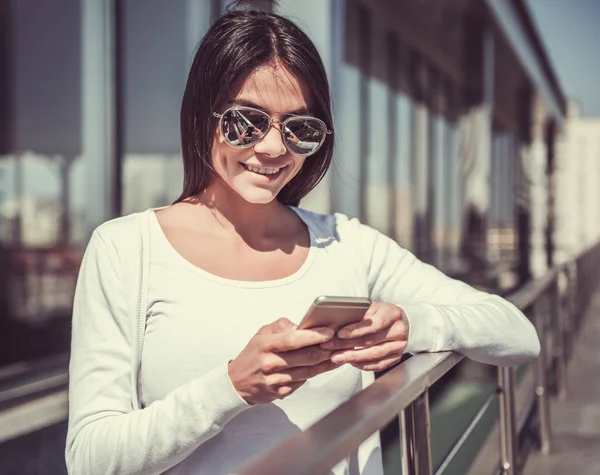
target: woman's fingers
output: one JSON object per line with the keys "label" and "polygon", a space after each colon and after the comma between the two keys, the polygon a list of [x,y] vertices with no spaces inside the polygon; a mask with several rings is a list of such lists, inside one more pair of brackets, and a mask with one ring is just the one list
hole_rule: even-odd
{"label": "woman's fingers", "polygon": [[381,371],[400,362],[402,356],[392,356],[376,362],[351,363],[352,365],[358,369],[366,371]]}
{"label": "woman's fingers", "polygon": [[402,311],[398,306],[386,303],[374,302],[372,306],[361,321],[356,323],[345,326],[338,331],[337,336],[342,339],[353,339],[376,333],[392,325],[393,323],[402,319]]}
{"label": "woman's fingers", "polygon": [[392,357],[401,357],[406,347],[406,341],[389,341],[380,344],[364,348],[342,351],[334,354],[331,359],[334,363],[339,364],[351,363],[352,364],[370,363],[382,361]]}
{"label": "woman's fingers", "polygon": [[337,350],[359,348],[371,346],[393,339],[388,336],[389,328],[377,332],[360,337],[349,339],[342,339],[335,337],[325,343],[321,344],[321,348],[328,350]]}
{"label": "woman's fingers", "polygon": [[295,328],[295,324],[286,318],[279,318],[279,319],[271,323],[260,328],[260,330],[256,333],[259,335],[271,334],[282,333],[291,330]]}
{"label": "woman's fingers", "polygon": [[[330,359],[331,352],[321,349],[318,345],[334,337],[334,331],[328,328],[297,330],[294,324],[286,319],[281,319],[261,328],[243,349],[239,355],[228,363],[228,373],[232,384],[240,396],[250,404],[268,403],[275,399],[285,397],[297,389],[299,383],[317,374],[338,367]],[[278,369],[293,371],[289,374],[278,375]]]}
{"label": "woman's fingers", "polygon": [[302,386],[306,381],[299,381],[297,382],[289,383],[285,385],[283,385],[278,388],[277,389],[277,393],[280,398],[284,398],[288,396],[294,392]]}
{"label": "woman's fingers", "polygon": [[292,368],[278,372],[268,376],[267,377],[268,384],[272,386],[282,385],[289,386],[290,383],[303,382],[320,374],[330,371],[339,367],[338,365],[329,360],[313,366],[305,366],[296,368]]}
{"label": "woman's fingers", "polygon": [[267,373],[275,373],[285,369],[306,366],[313,366],[331,359],[332,351],[321,349],[317,344],[313,346],[296,350],[278,353],[271,353],[264,356],[265,360],[263,366],[263,370]]}
{"label": "woman's fingers", "polygon": [[323,343],[331,339],[334,335],[334,331],[329,328],[323,327],[318,328],[286,331],[281,333],[266,335],[261,335],[266,339],[265,343],[264,350],[275,352],[285,352]]}
{"label": "woman's fingers", "polygon": [[377,332],[354,338],[346,339],[342,339],[335,337],[325,343],[321,344],[321,348],[334,351],[346,349],[361,348],[377,345],[387,341],[401,341],[407,339],[407,328],[404,320],[400,320],[394,322],[386,328]]}

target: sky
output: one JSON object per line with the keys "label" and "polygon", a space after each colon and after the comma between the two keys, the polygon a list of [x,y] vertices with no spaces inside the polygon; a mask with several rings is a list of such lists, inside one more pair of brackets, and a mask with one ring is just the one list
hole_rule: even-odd
{"label": "sky", "polygon": [[565,95],[581,104],[585,116],[600,117],[600,0],[526,0],[551,60]]}

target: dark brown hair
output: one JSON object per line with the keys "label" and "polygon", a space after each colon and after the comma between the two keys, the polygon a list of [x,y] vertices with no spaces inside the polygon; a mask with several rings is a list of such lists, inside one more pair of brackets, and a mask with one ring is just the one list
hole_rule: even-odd
{"label": "dark brown hair", "polygon": [[[181,201],[199,194],[208,186],[213,176],[211,152],[217,120],[213,115],[217,106],[225,101],[236,81],[261,66],[277,61],[311,89],[314,99],[313,114],[325,122],[332,131],[333,125],[329,84],[321,58],[315,46],[306,34],[290,20],[276,14],[259,11],[231,11],[217,20],[211,27],[201,42],[190,70],[181,106],[181,132],[184,174],[183,192],[177,201]],[[294,206],[316,186],[323,177],[331,164],[334,143],[333,135],[329,135],[320,150],[314,155],[307,158],[300,172],[282,189],[277,198],[281,203]]]}

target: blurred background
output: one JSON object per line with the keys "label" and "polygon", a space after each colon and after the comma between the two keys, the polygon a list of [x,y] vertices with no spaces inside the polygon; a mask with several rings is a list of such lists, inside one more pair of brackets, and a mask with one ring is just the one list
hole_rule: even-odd
{"label": "blurred background", "polygon": [[[287,15],[310,35],[322,54],[332,85],[338,147],[334,166],[321,185],[304,200],[301,206],[320,212],[343,212],[379,229],[446,273],[489,291],[506,294],[597,241],[600,236],[600,118],[600,54],[600,3],[596,0],[312,0],[254,0],[254,7]],[[188,70],[197,44],[211,23],[225,11],[227,0],[0,0],[0,474],[65,474],[66,392],[72,301],[81,256],[93,229],[107,219],[172,202],[182,190],[182,170],[179,137],[179,108]],[[489,368],[465,362],[432,396],[433,456],[439,458],[472,415],[469,409],[491,389]],[[448,473],[465,474],[473,464],[492,423],[484,419],[480,433]],[[398,437],[392,430],[382,435],[391,443]],[[388,468],[397,463],[389,456]]]}

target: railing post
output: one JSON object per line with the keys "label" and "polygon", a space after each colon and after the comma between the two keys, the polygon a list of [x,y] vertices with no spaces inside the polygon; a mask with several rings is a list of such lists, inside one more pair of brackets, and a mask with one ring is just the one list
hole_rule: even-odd
{"label": "railing post", "polygon": [[578,300],[577,300],[579,282],[577,276],[577,261],[573,261],[569,267],[569,305],[568,309],[569,335],[569,354],[571,354],[574,347],[574,340],[577,330],[577,324]]}
{"label": "railing post", "polygon": [[515,405],[515,399],[514,368],[508,367],[498,367],[497,372],[498,378],[499,400],[499,414],[501,465],[502,473],[506,475],[518,475],[517,463],[517,427]]}
{"label": "railing post", "polygon": [[572,262],[564,266],[565,290],[565,297],[563,302],[562,313],[565,334],[564,343],[565,358],[568,360],[572,350],[572,340],[574,332],[573,315],[574,310],[573,306],[574,294],[574,279]]}
{"label": "railing post", "polygon": [[567,370],[567,335],[565,317],[565,311],[563,307],[564,300],[561,293],[561,282],[566,282],[566,275],[564,269],[559,272],[557,272],[552,290],[552,301],[551,299],[552,312],[554,312],[555,334],[555,355],[557,359],[557,392],[560,399],[566,399],[568,393]]}
{"label": "railing post", "polygon": [[413,428],[414,424],[412,406],[409,406],[402,410],[399,415],[401,453],[402,475],[410,475],[413,473],[415,465],[414,442]]}
{"label": "railing post", "polygon": [[432,475],[431,445],[430,440],[430,417],[428,392],[427,390],[422,394],[405,409],[400,414],[400,426],[402,450],[402,471],[403,475]]}
{"label": "railing post", "polygon": [[531,317],[537,330],[541,348],[540,354],[535,363],[535,389],[540,428],[540,434],[541,453],[548,454],[551,450],[551,427],[550,418],[549,395],[547,381],[547,357],[546,326],[543,321],[542,316],[538,311],[538,304],[536,301],[531,308]]}
{"label": "railing post", "polygon": [[581,256],[574,263],[574,280],[575,282],[573,298],[574,298],[573,303],[574,310],[573,315],[574,332],[578,332],[580,319],[583,307],[584,291],[583,292],[585,281],[582,275],[583,268]]}

